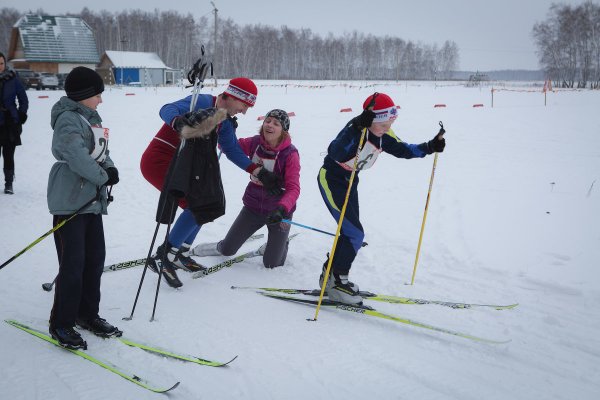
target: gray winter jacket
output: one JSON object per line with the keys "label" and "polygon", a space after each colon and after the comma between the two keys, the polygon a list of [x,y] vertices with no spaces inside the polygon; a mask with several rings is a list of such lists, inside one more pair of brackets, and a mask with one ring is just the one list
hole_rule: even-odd
{"label": "gray winter jacket", "polygon": [[104,169],[115,166],[108,155],[102,164],[97,162],[90,156],[94,146],[94,137],[91,127],[80,117],[82,116],[92,125],[100,126],[101,118],[97,112],[66,97],[62,97],[53,107],[51,113],[51,126],[54,130],[52,144],[52,153],[56,160],[50,171],[47,190],[47,200],[50,213],[54,215],[67,215],[72,214],[96,196],[100,188],[100,200],[85,208],[79,213],[107,214],[107,191],[104,185],[109,178]]}

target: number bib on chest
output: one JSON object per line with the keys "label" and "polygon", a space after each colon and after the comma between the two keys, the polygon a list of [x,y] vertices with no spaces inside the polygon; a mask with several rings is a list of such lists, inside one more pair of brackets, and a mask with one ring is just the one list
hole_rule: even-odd
{"label": "number bib on chest", "polygon": [[[372,167],[376,160],[378,156],[382,151],[381,149],[377,147],[373,144],[368,141],[363,147],[358,155],[357,166],[357,171],[367,169]],[[341,167],[348,171],[352,171],[354,167],[354,158],[353,158],[345,162],[337,162]]]}
{"label": "number bib on chest", "polygon": [[90,155],[93,159],[99,163],[103,163],[107,156],[109,136],[109,130],[110,129],[98,126],[93,126],[81,115],[79,115],[82,120],[91,128],[94,138],[94,146],[92,151]]}
{"label": "number bib on chest", "polygon": [[100,163],[104,161],[107,156],[107,152],[109,137],[109,128],[97,127],[92,126],[91,128],[94,135],[94,148],[90,156],[96,161]]}

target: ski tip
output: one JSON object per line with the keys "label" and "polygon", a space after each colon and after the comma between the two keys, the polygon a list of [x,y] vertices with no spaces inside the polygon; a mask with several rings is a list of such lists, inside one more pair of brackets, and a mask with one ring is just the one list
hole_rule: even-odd
{"label": "ski tip", "polygon": [[495,307],[496,310],[501,310],[512,309],[518,306],[520,304],[518,303],[514,303],[516,304],[512,304],[504,306]]}
{"label": "ski tip", "polygon": [[230,362],[231,363],[238,358],[238,355],[235,356],[230,360],[226,362],[221,364],[220,366],[219,364],[220,367],[229,366]]}
{"label": "ski tip", "polygon": [[238,354],[230,360],[226,362],[217,362],[204,359],[199,357],[195,357],[199,364],[206,366],[217,367],[224,367],[229,366],[230,362],[231,363],[238,358]]}
{"label": "ski tip", "polygon": [[160,393],[165,393],[170,391],[176,388],[180,385],[180,383],[179,381],[174,384],[174,385],[167,389],[161,390],[155,390],[155,392]]}

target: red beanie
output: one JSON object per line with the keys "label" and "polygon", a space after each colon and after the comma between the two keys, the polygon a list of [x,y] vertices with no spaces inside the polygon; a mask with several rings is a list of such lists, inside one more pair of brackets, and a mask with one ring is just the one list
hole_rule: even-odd
{"label": "red beanie", "polygon": [[[387,95],[383,93],[378,93],[375,99],[375,104],[372,110],[376,115],[373,122],[384,122],[392,120],[393,122],[397,117],[397,109],[392,99]],[[367,98],[363,104],[363,109],[367,109],[374,95],[372,95]]]}
{"label": "red beanie", "polygon": [[247,78],[242,77],[231,79],[225,93],[241,101],[251,107],[255,105],[257,93],[257,88],[253,81]]}

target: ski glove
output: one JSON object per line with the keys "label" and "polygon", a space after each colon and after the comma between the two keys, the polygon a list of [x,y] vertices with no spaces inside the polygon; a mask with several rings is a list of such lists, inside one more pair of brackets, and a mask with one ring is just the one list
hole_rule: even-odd
{"label": "ski glove", "polygon": [[19,121],[21,125],[25,124],[26,121],[28,117],[27,113],[22,111],[18,111],[18,113]]}
{"label": "ski glove", "polygon": [[287,218],[285,209],[281,206],[279,206],[268,215],[267,220],[267,224],[275,224],[280,223],[283,219]]}
{"label": "ski glove", "polygon": [[366,109],[358,116],[354,118],[354,122],[358,127],[363,128],[367,128],[371,126],[376,115],[372,110]]}
{"label": "ski glove", "polygon": [[445,134],[445,130],[441,121],[440,120],[439,124],[441,128],[440,129],[435,137],[427,143],[427,146],[430,152],[430,154],[432,153],[443,152],[445,147],[445,140],[443,136]]}
{"label": "ski glove", "polygon": [[191,112],[189,112],[175,118],[172,123],[172,127],[186,139],[193,138],[204,138],[208,137],[215,127],[227,117],[226,110],[222,109],[210,108]]}
{"label": "ski glove", "polygon": [[282,183],[281,177],[263,167],[262,167],[256,176],[270,195],[274,196],[278,196],[283,194]]}
{"label": "ski glove", "polygon": [[119,176],[117,168],[113,167],[109,167],[105,170],[108,175],[108,179],[106,183],[104,184],[107,186],[111,186],[117,184],[119,181]]}
{"label": "ski glove", "polygon": [[431,140],[427,143],[427,145],[431,153],[438,152],[443,152],[445,147],[445,139],[443,135],[446,131],[442,128],[438,134]]}
{"label": "ski glove", "polygon": [[228,118],[231,122],[234,130],[236,130],[238,127],[237,117],[233,116],[228,116]]}

